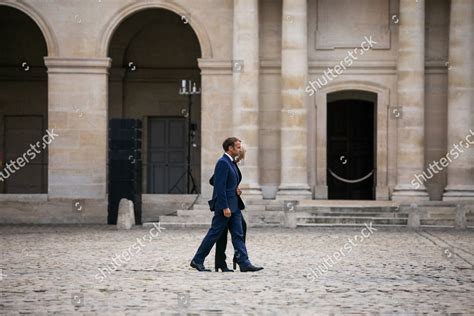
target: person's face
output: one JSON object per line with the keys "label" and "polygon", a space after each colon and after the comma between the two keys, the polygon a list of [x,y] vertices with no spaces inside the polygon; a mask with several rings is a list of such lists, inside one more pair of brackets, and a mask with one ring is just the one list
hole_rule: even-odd
{"label": "person's face", "polygon": [[229,151],[231,152],[232,157],[234,157],[234,158],[240,154],[241,148],[241,143],[240,141],[236,141],[233,146],[229,147]]}

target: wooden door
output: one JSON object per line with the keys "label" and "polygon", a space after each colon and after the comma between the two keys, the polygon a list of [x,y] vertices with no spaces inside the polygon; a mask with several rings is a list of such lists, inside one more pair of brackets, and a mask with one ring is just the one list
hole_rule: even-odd
{"label": "wooden door", "polygon": [[187,185],[186,166],[186,156],[187,152],[186,145],[186,119],[181,117],[153,117],[149,119],[148,138],[148,193],[170,194],[172,193],[185,194]]}

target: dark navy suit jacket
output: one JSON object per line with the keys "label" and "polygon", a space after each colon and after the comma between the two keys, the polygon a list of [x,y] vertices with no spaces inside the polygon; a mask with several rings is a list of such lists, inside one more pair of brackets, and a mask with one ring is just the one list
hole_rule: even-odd
{"label": "dark navy suit jacket", "polygon": [[[245,205],[240,195],[237,195],[238,201],[238,206],[240,210],[244,210],[245,209]],[[238,185],[239,185],[242,179],[242,174],[237,164],[238,163],[233,162],[233,163],[237,170],[239,179],[238,181]],[[212,186],[214,186],[214,176],[213,174],[209,180],[209,184]],[[211,211],[215,211],[212,208],[211,206]],[[212,199],[211,202],[213,201]]]}
{"label": "dark navy suit jacket", "polygon": [[240,181],[237,168],[228,156],[225,153],[218,161],[215,168],[213,181],[214,185],[212,199],[208,201],[211,210],[219,211],[229,207],[233,213],[239,211],[238,202],[238,198],[236,190]]}

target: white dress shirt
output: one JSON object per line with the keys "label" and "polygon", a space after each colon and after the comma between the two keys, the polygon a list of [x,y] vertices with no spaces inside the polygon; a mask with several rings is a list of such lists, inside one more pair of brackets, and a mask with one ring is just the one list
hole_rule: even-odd
{"label": "white dress shirt", "polygon": [[226,152],[225,151],[225,155],[226,155],[232,160],[230,161],[234,161],[233,157],[231,156]]}

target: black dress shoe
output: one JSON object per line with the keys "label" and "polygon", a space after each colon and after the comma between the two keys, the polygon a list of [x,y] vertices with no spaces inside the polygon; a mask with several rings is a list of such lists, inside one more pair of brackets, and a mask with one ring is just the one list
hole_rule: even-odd
{"label": "black dress shoe", "polygon": [[217,266],[215,267],[215,271],[218,272],[219,270],[219,269],[223,272],[234,272],[234,270],[228,268],[227,265],[222,265],[224,266]]}
{"label": "black dress shoe", "polygon": [[203,272],[203,271],[208,272],[212,271],[210,269],[206,269],[203,264],[199,264],[194,262],[194,260],[192,260],[190,264],[190,266],[194,268],[199,271]]}
{"label": "black dress shoe", "polygon": [[258,267],[254,266],[251,264],[249,265],[244,267],[240,266],[240,271],[243,272],[254,272],[259,271],[263,269],[263,267]]}

